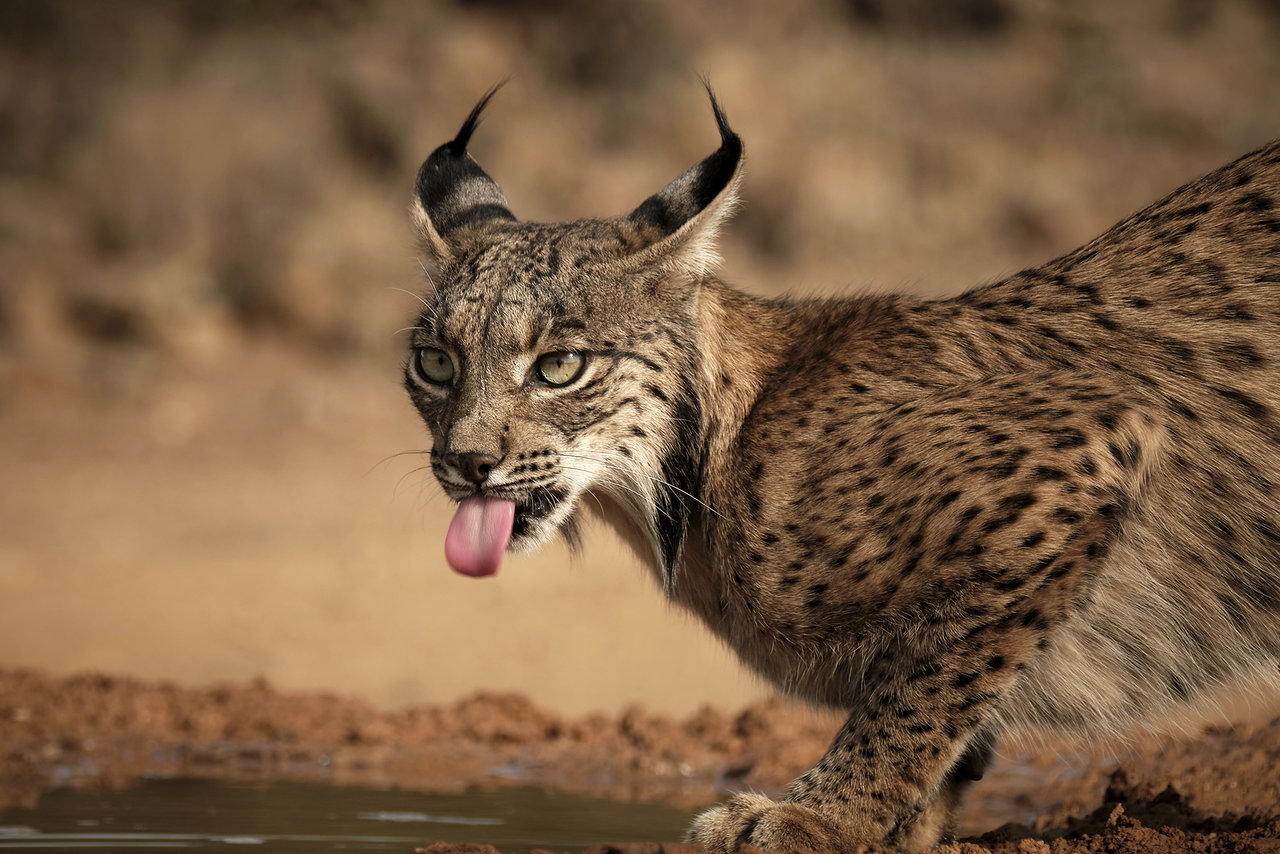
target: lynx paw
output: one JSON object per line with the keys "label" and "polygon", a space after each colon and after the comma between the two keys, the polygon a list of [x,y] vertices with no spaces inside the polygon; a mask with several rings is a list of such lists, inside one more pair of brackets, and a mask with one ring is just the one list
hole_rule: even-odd
{"label": "lynx paw", "polygon": [[719,806],[700,814],[694,821],[686,837],[688,841],[700,843],[707,854],[733,854],[744,843],[779,854],[797,854],[804,852],[848,851],[869,840],[858,840],[812,809],[792,803],[779,803],[759,794],[738,794]]}

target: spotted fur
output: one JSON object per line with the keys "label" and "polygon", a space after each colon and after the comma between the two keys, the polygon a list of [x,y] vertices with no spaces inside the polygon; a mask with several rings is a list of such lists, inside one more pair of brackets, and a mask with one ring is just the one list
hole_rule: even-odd
{"label": "spotted fur", "polygon": [[[741,794],[696,819],[690,836],[714,853],[748,842],[775,851],[846,850],[868,841],[919,851],[952,831],[964,790],[988,765],[1000,735],[1011,727],[1091,732],[1160,725],[1175,709],[1231,684],[1280,689],[1280,143],[1274,143],[1191,183],[1066,256],[949,299],[926,301],[903,296],[771,301],[741,294],[711,276],[716,228],[732,208],[741,173],[743,146],[712,98],[721,148],[625,217],[550,225],[517,221],[497,187],[464,150],[484,101],[455,138],[430,156],[419,179],[414,214],[435,275],[412,344],[446,351],[459,371],[449,388],[425,385],[410,366],[406,386],[432,434],[434,473],[455,500],[479,490],[518,501],[515,548],[535,547],[559,531],[572,538],[583,511],[599,512],[628,537],[673,601],[693,612],[757,671],[788,692],[850,713],[826,755],[779,800]],[[540,353],[585,353],[585,373],[563,389],[539,384],[530,369]],[[498,462],[478,487],[444,460],[449,453],[484,453]]]}

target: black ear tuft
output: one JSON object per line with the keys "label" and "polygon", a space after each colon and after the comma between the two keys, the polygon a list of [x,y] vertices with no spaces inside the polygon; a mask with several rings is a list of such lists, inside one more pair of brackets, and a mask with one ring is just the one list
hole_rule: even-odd
{"label": "black ear tuft", "polygon": [[740,137],[731,128],[709,84],[704,80],[721,138],[720,148],[686,172],[662,190],[647,199],[630,214],[629,218],[638,225],[656,228],[663,237],[673,234],[708,208],[723,194],[731,192],[743,158],[743,146]]}
{"label": "black ear tuft", "polygon": [[454,139],[442,146],[455,156],[460,157],[465,155],[471,137],[478,126],[483,113],[489,103],[496,93],[505,85],[506,80],[491,87],[474,107]]}
{"label": "black ear tuft", "polygon": [[416,195],[421,209],[417,213],[429,247],[439,256],[445,256],[459,233],[494,220],[516,221],[499,187],[467,152],[467,147],[485,108],[502,84],[498,84],[487,92],[472,110],[455,137],[433,151],[419,170],[416,185]]}
{"label": "black ear tuft", "polygon": [[737,134],[730,127],[723,111],[710,85],[709,80],[704,78],[702,82],[709,97],[722,142],[722,147],[731,147],[736,146],[740,156],[741,150],[741,141]]}

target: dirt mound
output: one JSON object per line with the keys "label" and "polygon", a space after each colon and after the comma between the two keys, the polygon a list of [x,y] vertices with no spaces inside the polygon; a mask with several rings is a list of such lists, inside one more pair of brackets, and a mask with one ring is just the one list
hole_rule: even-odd
{"label": "dirt mound", "polygon": [[1117,771],[1101,805],[1085,818],[1068,818],[1067,827],[1038,834],[1025,826],[1010,824],[969,841],[939,846],[937,854],[1031,854],[1035,852],[1080,852],[1118,854],[1171,854],[1177,852],[1255,852],[1280,850],[1280,819],[1227,814],[1210,817],[1196,811],[1172,785],[1153,796],[1129,785],[1123,771]]}
{"label": "dirt mound", "polygon": [[383,712],[361,701],[325,693],[283,693],[262,682],[197,689],[98,674],[56,679],[27,670],[0,670],[0,782],[7,785],[8,800],[26,800],[57,779],[80,784],[117,783],[141,772],[335,779],[342,782],[392,783],[446,791],[498,780],[533,783],[619,798],[693,805],[714,800],[720,787],[728,781],[765,788],[780,788],[822,751],[839,721],[778,703],[759,704],[732,715],[707,708],[680,721],[632,707],[615,716],[562,717],[539,708],[521,695],[479,692],[452,705]]}
{"label": "dirt mound", "polygon": [[[0,806],[31,802],[52,785],[126,786],[144,774],[322,780],[448,792],[479,785],[535,784],[621,799],[663,801],[686,807],[712,803],[727,790],[742,788],[776,792],[819,757],[839,720],[780,702],[756,704],[734,714],[706,708],[680,720],[632,708],[614,716],[560,717],[516,694],[479,693],[452,705],[386,712],[354,699],[327,693],[280,693],[264,681],[194,689],[102,675],[56,679],[28,670],[0,670]],[[1132,746],[1122,759],[1074,752],[1066,743],[1003,752],[996,769],[975,788],[962,830],[969,839],[938,849],[951,854],[1051,852],[1280,851],[1280,720],[1212,729],[1187,738],[1151,740]],[[601,846],[595,853],[684,854],[684,846]],[[460,854],[464,848],[435,845],[430,854]]]}

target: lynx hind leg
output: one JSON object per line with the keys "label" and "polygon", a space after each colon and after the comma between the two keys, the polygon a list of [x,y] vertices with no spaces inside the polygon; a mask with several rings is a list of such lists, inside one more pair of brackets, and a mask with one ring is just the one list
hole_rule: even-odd
{"label": "lynx hind leg", "polygon": [[892,847],[905,852],[919,851],[955,837],[960,816],[968,790],[983,777],[986,771],[994,762],[998,736],[994,731],[986,731],[975,737],[957,763],[950,770],[936,791],[916,805],[914,814],[902,820],[885,842]]}

